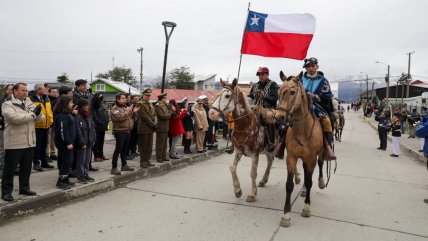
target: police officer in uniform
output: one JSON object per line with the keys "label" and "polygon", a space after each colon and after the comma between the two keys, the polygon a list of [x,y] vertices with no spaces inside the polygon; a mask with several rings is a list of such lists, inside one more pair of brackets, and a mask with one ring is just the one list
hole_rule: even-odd
{"label": "police officer in uniform", "polygon": [[153,144],[153,133],[157,130],[156,121],[156,114],[153,107],[149,101],[152,91],[149,87],[142,92],[142,100],[138,103],[140,104],[140,108],[137,113],[138,119],[139,120],[138,125],[138,143],[140,154],[140,166],[143,168],[147,168],[155,165],[149,162],[152,154]]}
{"label": "police officer in uniform", "polygon": [[156,156],[157,162],[162,163],[169,160],[166,155],[167,151],[168,136],[170,119],[173,117],[174,113],[168,109],[166,102],[167,100],[167,93],[161,93],[158,97],[158,102],[154,107],[158,122],[157,124],[156,141]]}
{"label": "police officer in uniform", "polygon": [[[250,93],[248,97],[253,100],[256,104],[261,97],[263,100],[262,104],[263,108],[271,108],[275,109],[277,104],[278,95],[278,91],[279,87],[278,87],[277,83],[269,79],[269,69],[266,67],[259,67],[259,68],[256,74],[259,78],[258,82],[252,86]],[[275,134],[275,124],[271,124],[263,123],[263,119],[261,124],[266,127],[268,139],[267,137],[267,148],[268,152],[274,152]]]}

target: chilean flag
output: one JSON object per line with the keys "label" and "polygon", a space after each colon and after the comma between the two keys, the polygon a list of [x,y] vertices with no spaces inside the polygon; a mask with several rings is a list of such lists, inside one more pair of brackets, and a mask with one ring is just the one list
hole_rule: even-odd
{"label": "chilean flag", "polygon": [[302,60],[306,57],[308,49],[314,34],[315,30],[316,21],[314,16],[310,14],[284,14],[276,15],[259,13],[253,11],[249,11],[241,51],[242,54],[258,55],[268,57],[281,57]]}

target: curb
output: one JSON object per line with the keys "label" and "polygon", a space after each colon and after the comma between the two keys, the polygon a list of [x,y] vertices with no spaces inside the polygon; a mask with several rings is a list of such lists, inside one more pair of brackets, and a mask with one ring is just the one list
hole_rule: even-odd
{"label": "curb", "polygon": [[[412,149],[408,147],[401,143],[400,142],[400,147],[409,153],[409,154],[420,162],[426,164],[427,164],[427,160],[424,156],[424,155],[419,152]],[[367,122],[376,132],[377,130],[377,126],[372,123],[365,118],[362,119]],[[391,136],[388,135],[387,138],[391,143],[392,141],[392,140]]]}
{"label": "curb", "polygon": [[110,178],[74,188],[64,191],[60,190],[44,195],[30,198],[10,203],[0,206],[0,226],[8,222],[9,221],[30,215],[33,215],[38,213],[79,199],[91,197],[104,192],[110,191],[129,183],[151,177],[163,175],[171,171],[179,169],[205,161],[213,157],[219,156],[225,152],[225,146],[215,151],[197,154],[177,160],[173,160],[147,169],[139,169],[133,172],[127,173],[117,176],[110,177]]}

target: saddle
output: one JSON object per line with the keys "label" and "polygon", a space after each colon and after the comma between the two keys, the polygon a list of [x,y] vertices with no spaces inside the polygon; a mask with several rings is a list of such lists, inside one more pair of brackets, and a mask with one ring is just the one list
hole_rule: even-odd
{"label": "saddle", "polygon": [[253,105],[250,106],[251,110],[255,113],[259,120],[262,120],[264,123],[269,124],[275,124],[275,114],[276,110],[272,108],[267,108],[263,107],[263,99],[261,98],[259,98],[257,102]]}

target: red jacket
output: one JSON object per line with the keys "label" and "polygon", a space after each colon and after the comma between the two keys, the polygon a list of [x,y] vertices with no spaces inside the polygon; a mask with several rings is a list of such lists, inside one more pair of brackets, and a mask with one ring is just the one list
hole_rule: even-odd
{"label": "red jacket", "polygon": [[181,120],[184,118],[187,113],[188,112],[184,109],[182,109],[181,112],[170,120],[170,126],[169,131],[172,137],[179,136],[185,133]]}

